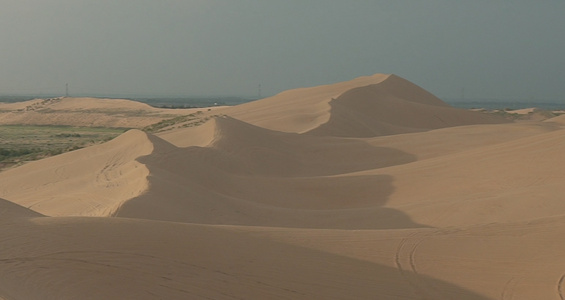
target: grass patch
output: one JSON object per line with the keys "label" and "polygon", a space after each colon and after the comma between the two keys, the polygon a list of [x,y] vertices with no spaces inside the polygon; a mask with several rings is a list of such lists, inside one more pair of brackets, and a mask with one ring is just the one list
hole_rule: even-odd
{"label": "grass patch", "polygon": [[177,128],[182,128],[199,126],[205,123],[210,119],[219,116],[217,115],[213,115],[205,116],[201,110],[196,112],[188,115],[178,116],[168,119],[163,120],[159,122],[146,127],[141,130],[150,133],[156,133]]}
{"label": "grass patch", "polygon": [[127,130],[122,128],[75,127],[69,126],[46,126],[24,125],[0,125],[0,170],[21,164],[27,161],[31,161],[55,155],[111,140]]}
{"label": "grass patch", "polygon": [[179,116],[168,119],[163,120],[159,122],[146,127],[142,129],[143,131],[151,133],[155,133],[163,131],[165,129],[177,124],[196,120],[198,117],[194,114],[189,114],[191,115]]}

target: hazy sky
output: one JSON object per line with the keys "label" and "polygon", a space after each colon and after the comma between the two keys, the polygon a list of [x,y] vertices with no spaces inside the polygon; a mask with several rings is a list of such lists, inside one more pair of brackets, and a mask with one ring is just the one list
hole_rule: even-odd
{"label": "hazy sky", "polygon": [[69,83],[71,94],[158,95],[226,95],[255,96],[260,83],[263,96],[272,95],[287,89],[333,83],[376,73],[394,73],[419,85],[440,97],[460,98],[463,87],[467,98],[565,99],[565,1],[561,0],[389,0],[159,0],[0,0],[0,94],[45,93],[65,93],[65,83]]}

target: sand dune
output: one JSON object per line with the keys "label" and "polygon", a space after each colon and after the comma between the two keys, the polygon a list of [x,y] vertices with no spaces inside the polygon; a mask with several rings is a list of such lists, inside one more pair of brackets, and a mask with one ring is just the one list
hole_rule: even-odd
{"label": "sand dune", "polygon": [[506,122],[499,117],[450,107],[439,99],[401,78],[392,75],[380,83],[352,89],[344,93],[329,103],[331,107],[329,121],[308,132],[317,135],[355,137],[369,137],[423,131],[447,127],[478,124],[501,123]]}
{"label": "sand dune", "polygon": [[546,122],[550,122],[557,123],[563,125],[565,125],[565,113],[564,115],[560,115],[556,117],[545,120]]}
{"label": "sand dune", "polygon": [[523,138],[537,135],[554,131],[562,127],[558,124],[546,123],[518,123],[500,124],[495,126],[491,125],[474,125],[446,128],[424,132],[396,135],[385,136],[363,139],[368,143],[375,146],[385,146],[412,154],[420,160],[443,156],[473,149],[477,149],[486,146],[495,145]]}
{"label": "sand dune", "polygon": [[[397,212],[381,207],[392,190],[391,180],[387,175],[351,177],[342,177],[341,174],[411,162],[415,159],[406,153],[385,147],[373,147],[361,141],[335,138],[319,138],[272,131],[256,127],[228,117],[214,119],[216,129],[213,141],[206,147],[192,147],[171,149],[171,145],[166,146],[167,152],[156,148],[155,153],[166,153],[166,155],[151,155],[138,159],[150,170],[149,189],[140,196],[125,203],[118,212],[116,216],[196,223],[270,226],[352,228],[413,227],[418,226]],[[397,218],[396,222],[387,222],[393,216]],[[342,153],[350,153],[349,157],[343,157]]]}
{"label": "sand dune", "polygon": [[[0,299],[379,299],[565,299],[563,262],[565,223],[564,180],[565,124],[560,116],[544,121],[512,122],[487,114],[454,109],[419,87],[395,75],[378,74],[338,84],[294,90],[248,104],[215,110],[216,117],[199,126],[173,129],[153,135],[133,129],[107,143],[59,155],[0,173]],[[101,102],[94,100],[52,103],[63,111],[96,111]],[[129,102],[116,102],[113,111],[132,107]]]}
{"label": "sand dune", "polygon": [[386,174],[394,178],[395,192],[389,199],[386,207],[401,208],[417,222],[433,226],[454,226],[496,222],[510,222],[518,220],[528,220],[560,215],[565,211],[561,196],[565,191],[562,184],[564,177],[562,170],[565,159],[562,154],[565,149],[565,131],[561,129],[504,143],[479,148],[433,159],[419,161],[412,164],[365,172],[353,175],[373,175]]}
{"label": "sand dune", "polygon": [[115,99],[81,98],[61,97],[63,98],[38,99],[16,103],[0,103],[0,124],[35,125],[58,125],[100,127],[137,128],[141,128],[178,115],[186,115],[197,112],[199,109],[161,109],[152,107],[146,104],[131,100]]}
{"label": "sand dune", "polygon": [[189,127],[183,127],[169,130],[159,133],[159,137],[179,147],[184,147],[197,146],[204,147],[210,144],[215,137],[215,133],[216,123],[212,120],[203,124],[199,126]]}
{"label": "sand dune", "polygon": [[242,121],[265,128],[279,131],[301,133],[311,130],[328,121],[330,107],[329,102],[343,93],[353,88],[379,83],[387,79],[391,75],[383,74],[374,74],[376,75],[360,77],[349,81],[329,85],[297,89],[286,91],[271,97],[233,107],[226,108],[222,112]]}
{"label": "sand dune", "polygon": [[525,115],[533,113],[536,111],[536,108],[534,107],[531,108],[519,109],[508,111],[509,113],[521,115]]}
{"label": "sand dune", "polygon": [[[311,176],[334,175],[367,169],[373,169],[414,161],[409,155],[383,147],[379,148],[368,145],[363,141],[328,137],[310,137],[297,134],[276,132],[258,127],[227,117],[221,117],[214,120],[216,126],[214,138],[209,146],[219,154],[230,156],[226,159],[211,158],[209,163],[225,161],[233,164],[243,160],[242,164],[231,168],[230,173],[244,173],[259,176]],[[224,169],[230,169],[228,165]]]}
{"label": "sand dune", "polygon": [[223,110],[222,112],[237,119],[262,127],[280,131],[302,133],[309,132],[317,135],[353,137],[367,137],[421,131],[454,126],[478,124],[503,123],[508,122],[498,116],[452,108],[436,97],[423,89],[396,75],[377,74],[369,77],[362,77],[346,82],[334,85],[300,89],[288,91],[275,96]]}
{"label": "sand dune", "polygon": [[[357,140],[333,138],[309,138],[305,136],[272,132],[268,136],[261,130],[230,119],[220,118],[216,123],[226,123],[227,132],[217,129],[218,138],[208,147],[181,148],[155,160],[149,156],[141,160],[155,176],[149,178],[152,188],[138,198],[124,204],[118,215],[151,219],[212,224],[232,224],[324,228],[400,228],[424,226],[453,226],[504,221],[531,219],[557,215],[565,209],[558,195],[563,194],[561,169],[565,144],[558,142],[565,132],[553,126],[526,125],[521,124],[460,127],[447,130],[419,134],[423,140],[409,135],[395,139],[408,143],[391,148],[376,145],[393,145],[392,138],[371,140],[363,145]],[[442,141],[446,132],[452,132],[449,140],[434,144],[437,140]],[[475,144],[465,143],[465,139],[472,139]],[[234,130],[243,135],[232,134],[228,130]],[[536,205],[542,198],[545,205]],[[444,149],[435,150],[430,144]],[[338,156],[347,152],[347,158]],[[163,199],[156,195],[167,194]]]}
{"label": "sand dune", "polygon": [[132,130],[107,143],[82,149],[34,162],[0,173],[0,196],[6,199],[33,210],[49,216],[75,216],[79,215],[102,216],[110,215],[125,201],[140,194],[146,190],[148,171],[145,166],[134,160],[138,157],[149,154],[153,151],[153,144],[143,132],[136,130]]}

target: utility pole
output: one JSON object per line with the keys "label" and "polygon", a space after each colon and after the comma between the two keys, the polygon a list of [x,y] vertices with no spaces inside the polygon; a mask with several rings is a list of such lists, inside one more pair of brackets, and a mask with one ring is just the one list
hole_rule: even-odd
{"label": "utility pole", "polygon": [[65,97],[69,97],[69,92],[68,83],[66,83],[65,96]]}

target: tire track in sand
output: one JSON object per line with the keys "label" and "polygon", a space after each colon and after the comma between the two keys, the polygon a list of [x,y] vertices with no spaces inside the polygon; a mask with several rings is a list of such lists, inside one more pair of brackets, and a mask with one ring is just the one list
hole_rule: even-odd
{"label": "tire track in sand", "polygon": [[514,291],[517,285],[518,281],[516,278],[517,277],[511,277],[505,284],[503,290],[501,293],[500,299],[503,300],[508,300],[513,299],[514,295]]}
{"label": "tire track in sand", "polygon": [[557,291],[559,296],[561,300],[565,300],[565,294],[563,290],[563,285],[565,281],[565,274],[563,274],[560,278],[557,285]]}
{"label": "tire track in sand", "polygon": [[440,292],[428,283],[418,271],[415,256],[418,248],[425,238],[421,232],[414,232],[401,240],[396,250],[395,257],[395,264],[400,274],[408,283],[412,288],[415,294],[430,299],[439,299],[444,298]]}

